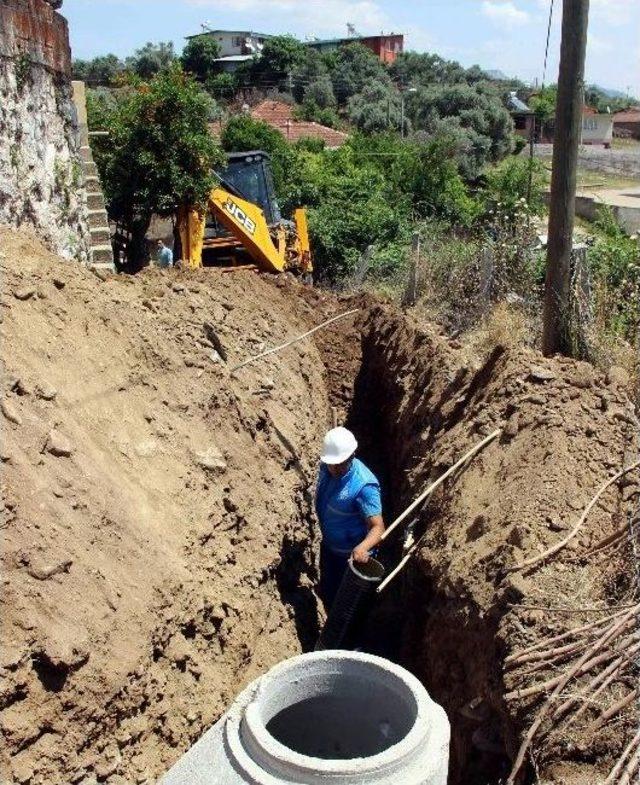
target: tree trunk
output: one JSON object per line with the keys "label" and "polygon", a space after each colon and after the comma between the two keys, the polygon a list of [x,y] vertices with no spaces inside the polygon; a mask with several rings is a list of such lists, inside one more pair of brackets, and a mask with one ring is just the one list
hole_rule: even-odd
{"label": "tree trunk", "polygon": [[124,268],[126,272],[131,273],[139,272],[149,262],[149,250],[146,236],[151,220],[151,216],[143,216],[132,221],[128,228],[130,233],[130,237],[127,247],[127,261]]}

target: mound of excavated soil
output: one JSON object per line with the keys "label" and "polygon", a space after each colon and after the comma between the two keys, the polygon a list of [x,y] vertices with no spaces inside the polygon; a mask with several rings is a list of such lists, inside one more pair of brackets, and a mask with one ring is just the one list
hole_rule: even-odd
{"label": "mound of excavated soil", "polygon": [[[514,697],[515,689],[544,682],[572,663],[572,658],[514,668],[504,659],[534,643],[594,619],[582,607],[625,604],[633,592],[634,570],[628,539],[595,557],[584,558],[590,547],[619,526],[639,487],[631,475],[606,492],[571,545],[536,569],[510,573],[508,567],[543,550],[565,535],[599,485],[629,458],[635,420],[623,391],[582,363],[541,358],[531,352],[494,350],[479,366],[470,367],[456,344],[372,298],[336,298],[279,278],[240,271],[160,272],[103,278],[49,255],[31,236],[0,229],[3,281],[0,315],[5,369],[2,392],[3,590],[0,702],[3,781],[35,785],[153,783],[217,718],[243,685],[274,663],[313,645],[320,623],[314,591],[316,538],[311,504],[319,441],[334,408],[357,433],[364,457],[383,479],[387,520],[402,510],[429,482],[496,426],[504,432],[408,521],[415,539],[426,533],[416,557],[375,608],[368,633],[371,648],[395,657],[414,671],[449,714],[453,729],[451,784],[499,783],[545,696]],[[572,727],[544,725],[532,748],[543,780],[560,783],[591,783],[610,768],[638,721],[632,704],[593,732],[598,715],[632,688],[633,673],[623,669]],[[354,306],[361,314],[232,374],[233,364]],[[400,555],[402,536],[393,536],[383,556],[391,563]],[[577,693],[587,682],[571,683]]]}
{"label": "mound of excavated soil", "polygon": [[231,363],[305,329],[312,307],[280,291],[276,282],[250,273],[181,275],[149,271],[135,279],[121,276],[100,280],[91,272],[51,256],[29,236],[0,229],[3,282],[1,307],[3,340],[2,451],[4,525],[2,533],[3,585],[0,727],[3,736],[3,782],[76,783],[91,773],[108,782],[152,782],[214,721],[241,686],[274,663],[301,650],[296,624],[304,641],[314,634],[315,602],[307,575],[311,540],[308,495],[315,469],[309,462],[329,417],[321,363],[312,344],[292,349],[231,379],[219,352]]}

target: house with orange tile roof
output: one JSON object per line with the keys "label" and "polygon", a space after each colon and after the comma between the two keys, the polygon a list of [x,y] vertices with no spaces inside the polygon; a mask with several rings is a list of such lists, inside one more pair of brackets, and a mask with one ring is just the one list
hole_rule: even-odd
{"label": "house with orange tile roof", "polygon": [[613,115],[613,124],[614,136],[626,138],[631,138],[640,139],[640,106],[632,106],[625,110],[619,111]]}
{"label": "house with orange tile roof", "polygon": [[261,120],[277,130],[289,141],[293,143],[302,138],[320,139],[325,142],[326,148],[337,148],[347,141],[349,134],[314,122],[295,120],[293,116],[293,107],[286,103],[275,100],[263,100],[250,110],[250,116],[256,119]]}

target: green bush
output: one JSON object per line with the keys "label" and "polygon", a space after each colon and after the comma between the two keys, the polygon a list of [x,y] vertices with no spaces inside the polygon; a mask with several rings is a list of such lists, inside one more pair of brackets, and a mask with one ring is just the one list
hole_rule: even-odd
{"label": "green bush", "polygon": [[528,140],[524,137],[520,135],[514,135],[514,145],[513,154],[516,156],[520,154],[528,144]]}
{"label": "green bush", "polygon": [[317,104],[313,98],[305,97],[303,103],[295,106],[292,113],[295,120],[301,120],[311,122],[315,122],[333,128],[339,128],[341,124],[340,119],[335,109],[328,107],[322,108]]}
{"label": "green bush", "polygon": [[482,191],[486,209],[494,210],[499,206],[502,213],[510,215],[514,217],[524,211],[534,214],[542,213],[544,205],[545,170],[539,159],[511,157],[485,172],[485,182]]}
{"label": "green bush", "polygon": [[237,79],[233,74],[227,73],[212,74],[205,80],[205,88],[209,94],[217,100],[230,101],[233,99],[238,87]]}
{"label": "green bush", "polygon": [[619,336],[632,343],[637,341],[640,328],[640,248],[637,240],[626,236],[617,223],[611,209],[603,206],[600,210],[595,226],[598,232],[595,242],[588,252],[588,258],[594,285],[597,317],[604,331]]}

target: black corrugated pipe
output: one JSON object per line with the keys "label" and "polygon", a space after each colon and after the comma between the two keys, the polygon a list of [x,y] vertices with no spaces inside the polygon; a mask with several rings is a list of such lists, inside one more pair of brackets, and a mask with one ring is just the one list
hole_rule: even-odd
{"label": "black corrugated pipe", "polygon": [[385,568],[380,562],[373,558],[369,558],[368,562],[355,564],[350,560],[330,611],[315,647],[315,651],[344,648],[349,633],[362,618],[367,609],[372,596],[385,574]]}

